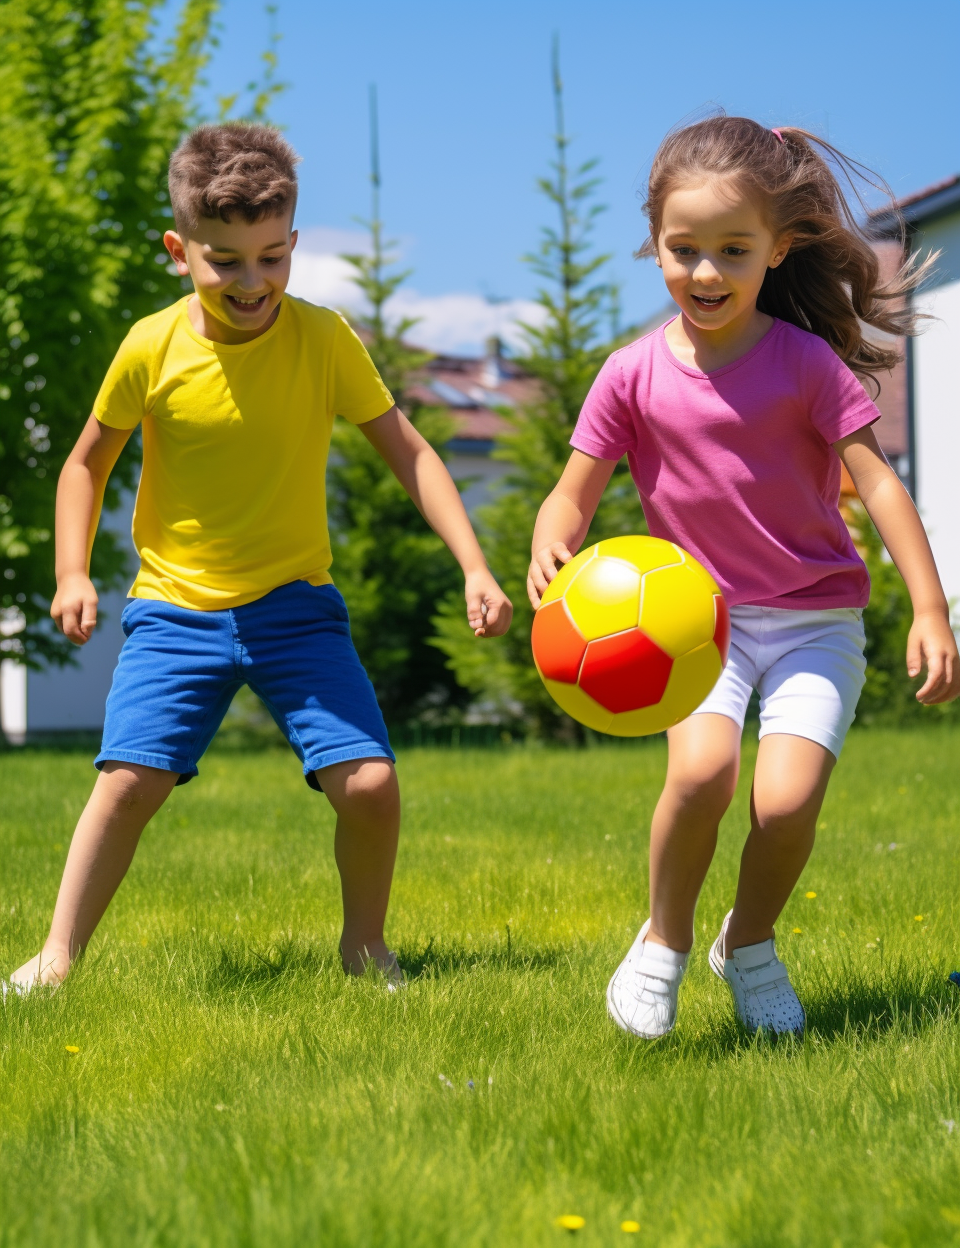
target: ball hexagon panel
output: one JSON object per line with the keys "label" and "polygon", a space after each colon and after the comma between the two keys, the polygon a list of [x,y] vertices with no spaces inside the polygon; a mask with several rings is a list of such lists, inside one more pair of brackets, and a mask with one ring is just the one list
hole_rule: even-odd
{"label": "ball hexagon panel", "polygon": [[571,621],[563,600],[558,600],[541,607],[535,614],[531,634],[531,640],[535,661],[542,677],[548,680],[571,683],[576,683],[587,642]]}
{"label": "ball hexagon panel", "polygon": [[634,564],[641,573],[681,563],[683,559],[683,552],[670,541],[646,536],[626,536],[603,540],[596,548],[599,555],[623,559]]}
{"label": "ball hexagon panel", "polygon": [[674,660],[637,628],[631,630],[589,642],[580,672],[579,684],[582,690],[596,702],[616,715],[657,704],[663,698]]}
{"label": "ball hexagon panel", "polygon": [[545,605],[562,597],[576,575],[588,562],[596,557],[597,543],[578,553],[568,564],[560,567],[555,578],[548,586],[541,598],[541,606]]}
{"label": "ball hexagon panel", "polygon": [[615,717],[612,713],[601,706],[590,697],[578,686],[544,679],[544,684],[548,692],[561,709],[579,722],[596,731],[606,733],[611,731],[610,726]]}
{"label": "ball hexagon panel", "polygon": [[584,565],[575,576],[564,594],[564,601],[576,626],[587,641],[637,627],[640,611],[641,574],[632,563],[600,554]]}
{"label": "ball hexagon panel", "polygon": [[630,737],[660,732],[675,725],[692,713],[701,703],[719,678],[723,666],[716,645],[711,640],[704,645],[674,660],[662,699],[655,705],[613,716],[608,727],[602,730],[611,735]]}
{"label": "ball hexagon panel", "polygon": [[644,575],[639,622],[644,632],[671,656],[678,657],[712,639],[716,629],[715,586],[706,584],[701,570],[687,563],[652,571]]}

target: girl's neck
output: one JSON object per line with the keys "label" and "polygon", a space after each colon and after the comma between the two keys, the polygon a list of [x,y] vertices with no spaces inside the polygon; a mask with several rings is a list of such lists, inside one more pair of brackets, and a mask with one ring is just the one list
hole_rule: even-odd
{"label": "girl's neck", "polygon": [[672,353],[681,363],[705,373],[713,372],[737,360],[755,347],[772,327],[774,319],[754,307],[746,314],[717,329],[706,330],[694,325],[683,312],[665,327],[665,339]]}

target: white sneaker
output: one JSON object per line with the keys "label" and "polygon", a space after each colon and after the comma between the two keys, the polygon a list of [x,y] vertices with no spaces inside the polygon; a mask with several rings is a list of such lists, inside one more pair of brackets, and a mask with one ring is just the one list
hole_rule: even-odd
{"label": "white sneaker", "polygon": [[743,1025],[752,1033],[762,1029],[775,1035],[791,1033],[801,1037],[805,1027],[805,1012],[790,982],[786,967],[776,954],[774,939],[735,949],[729,959],[724,955],[725,936],[732,910],[726,916],[718,936],[710,949],[709,962],[714,973],[728,984],[733,996],[736,1012]]}
{"label": "white sneaker", "polygon": [[8,995],[24,997],[36,986],[36,980],[26,985],[10,981],[0,980],[0,1001],[5,1003]]}
{"label": "white sneaker", "polygon": [[675,1026],[678,990],[689,956],[660,945],[645,941],[651,923],[648,918],[622,962],[609,982],[606,995],[608,1012],[613,1021],[624,1030],[641,1038],[656,1039],[670,1032]]}

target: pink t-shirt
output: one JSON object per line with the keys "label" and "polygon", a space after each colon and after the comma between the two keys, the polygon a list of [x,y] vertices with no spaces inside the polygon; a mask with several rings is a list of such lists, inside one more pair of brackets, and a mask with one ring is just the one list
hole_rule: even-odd
{"label": "pink t-shirt", "polygon": [[605,363],[588,394],[570,443],[595,458],[619,460],[625,453],[640,494],[650,534],[676,542],[709,568],[730,603],[801,609],[861,607],[869,602],[870,578],[838,510],[841,464],[832,444],[879,419],[880,413],[857,379],[823,339],[777,319],[758,345],[735,361],[708,374],[679,362],[666,343],[664,327],[615,352]]}

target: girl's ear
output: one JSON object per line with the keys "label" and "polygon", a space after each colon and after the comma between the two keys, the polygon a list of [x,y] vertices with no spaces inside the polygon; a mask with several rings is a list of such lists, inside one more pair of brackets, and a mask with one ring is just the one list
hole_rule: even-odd
{"label": "girl's ear", "polygon": [[788,236],[778,240],[776,247],[768,265],[769,268],[775,268],[779,266],[789,253],[793,240],[793,236]]}

